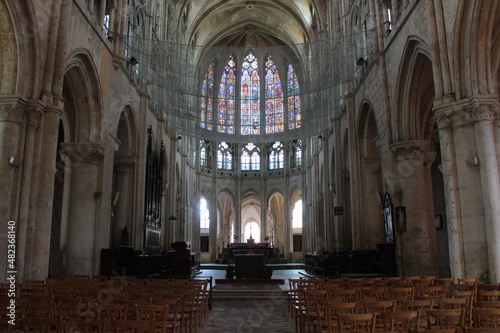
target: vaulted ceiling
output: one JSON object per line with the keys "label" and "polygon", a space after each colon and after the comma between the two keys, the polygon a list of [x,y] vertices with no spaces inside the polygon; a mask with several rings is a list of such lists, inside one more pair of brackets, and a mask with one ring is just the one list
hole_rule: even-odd
{"label": "vaulted ceiling", "polygon": [[186,42],[192,45],[215,46],[265,46],[298,44],[312,40],[316,29],[319,25],[318,21],[319,17],[316,0],[273,0],[255,1],[233,0],[185,0],[181,8],[179,22],[186,27],[184,37]]}

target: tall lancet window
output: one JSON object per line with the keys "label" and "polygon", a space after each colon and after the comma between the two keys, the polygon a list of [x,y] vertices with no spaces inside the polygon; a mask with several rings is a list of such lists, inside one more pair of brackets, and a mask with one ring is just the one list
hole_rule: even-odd
{"label": "tall lancet window", "polygon": [[246,56],[242,65],[241,88],[241,135],[260,135],[260,88],[258,70],[258,61],[252,53],[250,53]]}
{"label": "tall lancet window", "polygon": [[269,55],[266,62],[266,75],[265,79],[266,81],[266,134],[283,132],[283,98],[281,82],[279,76],[276,66]]}
{"label": "tall lancet window", "polygon": [[213,129],[212,121],[213,123],[213,85],[214,79],[213,81],[214,69],[213,71],[214,64],[212,63],[209,67],[207,72],[204,78],[202,86],[201,109],[201,120],[200,124],[201,128],[205,128],[209,130]]}
{"label": "tall lancet window", "polygon": [[288,117],[289,129],[292,130],[301,127],[301,111],[300,90],[298,81],[297,76],[291,64],[288,62],[287,78],[288,88],[287,86],[288,98]]}
{"label": "tall lancet window", "polygon": [[218,128],[218,132],[222,133],[233,134],[235,133],[235,68],[235,61],[231,55],[223,71],[219,89]]}

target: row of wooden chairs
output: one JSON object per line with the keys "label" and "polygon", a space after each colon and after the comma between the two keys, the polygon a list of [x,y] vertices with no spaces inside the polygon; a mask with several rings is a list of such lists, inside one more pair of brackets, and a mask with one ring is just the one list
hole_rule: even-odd
{"label": "row of wooden chairs", "polygon": [[[311,326],[314,321],[315,314],[324,313],[324,309],[317,309],[316,299],[326,299],[334,303],[349,303],[357,305],[351,314],[358,314],[370,312],[379,313],[401,311],[416,311],[424,315],[420,320],[424,326],[431,326],[432,322],[428,322],[428,311],[446,311],[457,310],[462,313],[462,321],[459,326],[464,328],[473,326],[473,306],[478,308],[500,308],[500,292],[491,285],[486,288],[478,288],[476,279],[468,279],[460,284],[455,284],[450,279],[447,287],[443,284],[429,283],[425,286],[414,283],[418,279],[412,279],[412,285],[372,283],[384,281],[387,279],[350,279],[346,280],[332,279],[302,279],[289,279],[290,287],[288,309],[298,331],[311,330]],[[377,329],[382,331],[383,325],[382,317],[377,315]],[[385,304],[390,304],[387,309],[379,308],[371,308],[374,303]],[[396,278],[388,281],[403,281]],[[477,289],[480,296],[474,297]],[[422,280],[431,280],[426,277]],[[417,288],[422,291],[417,293]]]}
{"label": "row of wooden chairs", "polygon": [[[201,322],[206,319],[209,306],[209,279],[201,279],[165,280],[137,279],[129,282],[124,279],[116,279],[105,281],[101,279],[70,279],[62,278],[37,281],[26,281],[22,287],[18,286],[19,290],[16,301],[24,312],[19,311],[17,318],[27,318],[28,322],[34,318],[39,318],[38,314],[25,312],[29,307],[51,309],[53,313],[47,315],[51,319],[67,320],[70,311],[87,311],[93,315],[84,316],[89,320],[99,319],[97,309],[102,309],[106,307],[125,307],[126,317],[117,319],[137,320],[137,307],[146,306],[168,306],[172,309],[169,313],[176,313],[176,304],[178,303],[180,317],[179,322],[170,331],[194,332]],[[7,304],[10,300],[3,292],[0,298],[0,304]],[[108,320],[106,331],[113,331],[113,324]],[[2,310],[2,328],[8,327],[3,322],[6,317]],[[79,317],[74,314],[70,317]]]}

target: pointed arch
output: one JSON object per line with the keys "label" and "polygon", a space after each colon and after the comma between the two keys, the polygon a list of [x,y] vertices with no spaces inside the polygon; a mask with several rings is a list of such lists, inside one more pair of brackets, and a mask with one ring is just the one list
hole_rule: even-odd
{"label": "pointed arch", "polygon": [[464,1],[459,3],[455,23],[455,34],[453,49],[453,53],[455,66],[456,90],[458,99],[462,99],[474,95],[489,95],[497,92],[494,75],[499,74],[493,70],[499,66],[499,60],[498,53],[491,52],[499,42],[500,16],[500,7],[497,0],[478,0],[476,1]]}
{"label": "pointed arch", "polygon": [[432,63],[428,46],[421,39],[414,36],[410,36],[407,41],[398,73],[396,97],[393,119],[393,128],[394,142],[413,140],[422,140],[427,137],[429,139],[432,132],[433,119],[429,117],[435,95]]}
{"label": "pointed arch", "polygon": [[72,119],[68,122],[72,125],[71,132],[71,141],[78,142],[98,142],[102,141],[102,93],[97,69],[93,61],[91,56],[87,50],[78,49],[68,56],[65,72],[63,88],[63,97],[66,89],[66,96],[70,96],[70,102],[72,111],[70,115],[70,109],[65,105],[63,114]]}

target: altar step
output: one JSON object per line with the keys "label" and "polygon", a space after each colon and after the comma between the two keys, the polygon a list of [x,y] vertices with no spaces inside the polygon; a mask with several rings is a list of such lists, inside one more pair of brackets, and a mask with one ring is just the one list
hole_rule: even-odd
{"label": "altar step", "polygon": [[[268,264],[274,269],[272,270],[287,269],[304,269],[306,264],[302,263],[279,263],[277,264]],[[228,264],[214,263],[204,263],[200,264],[200,270],[207,269],[224,270],[226,269]],[[234,261],[232,264],[234,265]]]}
{"label": "altar step", "polygon": [[255,299],[265,299],[282,300],[286,300],[288,296],[287,290],[212,290],[212,300],[237,299],[241,300],[248,299],[246,300]]}

